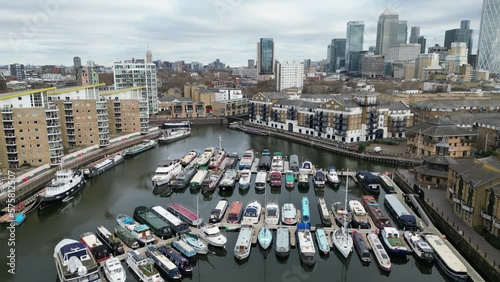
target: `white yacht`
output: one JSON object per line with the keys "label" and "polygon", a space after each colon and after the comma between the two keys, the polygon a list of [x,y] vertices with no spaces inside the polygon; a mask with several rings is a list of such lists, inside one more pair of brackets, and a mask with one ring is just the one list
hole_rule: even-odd
{"label": "white yacht", "polygon": [[189,129],[183,129],[179,130],[172,130],[163,132],[163,133],[158,139],[158,143],[161,144],[167,144],[187,137],[191,135],[191,130]]}
{"label": "white yacht", "polygon": [[107,280],[110,282],[122,282],[126,281],[126,273],[119,259],[115,257],[111,257],[104,262],[103,270]]}
{"label": "white yacht", "polygon": [[269,225],[277,225],[279,222],[280,213],[279,211],[279,207],[278,203],[274,200],[270,200],[266,205],[265,214],[265,223]]}
{"label": "white yacht", "polygon": [[295,225],[297,222],[297,211],[295,205],[291,203],[285,203],[282,208],[282,221],[284,224],[291,225]]}
{"label": "white yacht", "polygon": [[89,252],[85,245],[75,240],[69,239],[64,239],[55,246],[53,256],[55,260],[57,275],[61,282],[77,281],[100,282],[99,268],[97,263]]}
{"label": "white yacht", "polygon": [[148,282],[163,282],[165,281],[160,275],[157,269],[155,268],[153,260],[142,255],[138,251],[128,251],[126,261],[126,263],[132,271],[134,273],[139,277],[139,281]]}
{"label": "white yacht", "polygon": [[[349,256],[352,251],[353,247],[353,240],[351,236],[349,235],[347,226],[347,222],[344,217],[344,221],[343,224],[341,228],[337,228],[332,234],[332,241],[335,246],[340,253],[346,258]],[[347,193],[349,178],[347,178],[345,196],[345,210],[347,207]]]}
{"label": "white yacht", "polygon": [[244,189],[248,188],[250,186],[251,178],[251,172],[249,169],[245,169],[241,171],[239,182],[239,188]]}
{"label": "white yacht", "polygon": [[254,201],[249,203],[246,207],[244,211],[242,222],[242,224],[248,224],[252,225],[253,224],[257,224],[259,221],[261,213],[261,205],[258,201]]}
{"label": "white yacht", "polygon": [[190,151],[180,159],[180,162],[182,166],[186,166],[190,164],[198,155],[198,152],[196,150],[192,150]]}
{"label": "white yacht", "polygon": [[335,167],[334,166],[330,166],[328,169],[327,176],[326,174],[327,181],[331,184],[336,185],[340,183],[340,181]]}
{"label": "white yacht", "polygon": [[250,255],[251,249],[252,240],[253,228],[252,226],[242,226],[234,249],[234,254],[237,259],[242,260],[246,258]]}
{"label": "white yacht", "polygon": [[43,194],[41,194],[42,199],[41,201],[40,208],[44,208],[60,202],[66,202],[72,199],[75,194],[84,187],[85,182],[84,173],[80,170],[58,170],[55,174],[54,179],[47,185]]}
{"label": "white yacht", "polygon": [[276,171],[283,172],[284,168],[284,162],[283,157],[281,152],[274,152],[274,155],[272,159],[271,167],[271,171]]}
{"label": "white yacht", "polygon": [[429,244],[418,234],[410,231],[405,231],[404,233],[404,237],[406,240],[408,244],[413,251],[413,254],[418,258],[424,261],[428,262],[432,262],[434,259],[433,255],[433,251]]}
{"label": "white yacht", "polygon": [[310,161],[306,160],[307,161],[304,161],[301,168],[300,169],[301,172],[304,172],[310,174],[313,170],[313,165]]}
{"label": "white yacht", "polygon": [[219,227],[215,225],[206,225],[200,228],[199,237],[204,240],[210,245],[214,246],[215,247],[224,247],[227,241],[226,237],[220,233]]}
{"label": "white yacht", "polygon": [[239,164],[239,169],[242,170],[246,169],[250,170],[253,163],[254,157],[254,151],[251,149],[250,149],[246,151],[245,152],[242,157]]}
{"label": "white yacht", "polygon": [[206,166],[212,157],[215,151],[215,148],[213,147],[206,147],[202,155],[198,158],[197,162],[197,166]]}
{"label": "white yacht", "polygon": [[182,166],[179,161],[166,161],[168,162],[163,162],[156,170],[153,177],[152,178],[152,182],[153,186],[160,186],[169,183],[172,178],[182,172]]}

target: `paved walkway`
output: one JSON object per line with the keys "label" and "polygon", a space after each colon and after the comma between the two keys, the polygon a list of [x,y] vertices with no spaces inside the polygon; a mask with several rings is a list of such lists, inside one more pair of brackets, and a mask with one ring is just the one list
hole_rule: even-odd
{"label": "paved walkway", "polygon": [[[452,209],[452,204],[446,198],[446,190],[442,189],[425,189],[423,186],[426,200],[433,204],[434,208],[438,207],[438,212],[439,214],[443,213],[442,217],[446,219],[452,225],[458,226],[458,230],[463,232],[464,240],[467,241],[471,237],[471,244],[474,246],[478,245],[481,253],[486,252],[489,259],[495,261],[497,266],[500,265],[500,251],[496,249],[490,244],[486,240],[470,227],[455,214]],[[414,183],[416,182],[414,174],[409,173],[408,170],[399,169],[399,173],[404,175],[406,179],[411,185],[412,188]]]}

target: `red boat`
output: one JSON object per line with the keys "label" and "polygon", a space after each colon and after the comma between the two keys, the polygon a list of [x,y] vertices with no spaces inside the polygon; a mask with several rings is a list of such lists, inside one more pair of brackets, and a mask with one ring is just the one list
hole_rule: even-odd
{"label": "red boat", "polygon": [[389,227],[392,225],[391,224],[387,216],[386,216],[376,200],[373,196],[363,196],[362,199],[362,204],[365,209],[372,219],[377,228],[381,230],[385,227]]}
{"label": "red boat", "polygon": [[270,176],[271,184],[272,187],[281,187],[282,177],[282,176],[281,172],[277,171],[272,171]]}
{"label": "red boat", "polygon": [[106,260],[112,256],[111,252],[109,252],[107,248],[93,233],[89,232],[85,233],[83,233],[80,237],[80,242],[86,246],[96,261],[97,262],[101,262]]}
{"label": "red boat", "polygon": [[228,223],[238,223],[240,222],[243,211],[242,206],[242,202],[238,201],[236,201],[232,203],[229,209],[227,220]]}

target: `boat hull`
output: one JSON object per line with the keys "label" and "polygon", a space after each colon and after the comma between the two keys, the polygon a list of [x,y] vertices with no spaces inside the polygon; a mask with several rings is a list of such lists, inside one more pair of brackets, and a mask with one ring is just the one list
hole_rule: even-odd
{"label": "boat hull", "polygon": [[179,140],[184,139],[190,136],[191,135],[190,131],[188,134],[180,135],[175,137],[169,138],[161,138],[161,136],[158,140],[158,143],[161,145],[172,143]]}
{"label": "boat hull", "polygon": [[76,183],[73,187],[63,194],[63,193],[56,195],[48,197],[42,197],[40,205],[40,209],[48,208],[49,207],[56,204],[69,200],[84,187],[85,181],[84,177],[82,177],[80,181]]}
{"label": "boat hull", "polygon": [[128,152],[124,153],[124,158],[126,159],[134,157],[142,153],[155,147],[156,146],[156,142],[154,145],[150,145],[143,148],[139,150],[131,152]]}

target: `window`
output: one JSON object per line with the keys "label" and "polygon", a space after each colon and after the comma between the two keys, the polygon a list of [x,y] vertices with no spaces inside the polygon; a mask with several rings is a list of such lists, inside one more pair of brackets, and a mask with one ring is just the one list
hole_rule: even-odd
{"label": "window", "polygon": [[18,97],[18,100],[22,100],[22,97]]}
{"label": "window", "polygon": [[24,139],[24,137],[20,137],[20,140],[23,141]]}
{"label": "window", "polygon": [[38,128],[35,128],[35,132],[38,132]]}
{"label": "window", "polygon": [[42,159],[37,160],[40,162],[38,163],[42,163]]}
{"label": "window", "polygon": [[[34,121],[34,124],[38,124],[38,121]],[[37,131],[37,130],[36,129],[36,131]]]}
{"label": "window", "polygon": [[35,145],[39,148],[40,146],[40,144]]}
{"label": "window", "polygon": [[[22,123],[22,121],[19,121],[18,124],[21,125]],[[19,114],[18,113],[18,115],[19,115]]]}
{"label": "window", "polygon": [[23,131],[23,129],[20,129],[19,132],[22,133]]}
{"label": "window", "polygon": [[34,139],[39,140],[40,139],[39,136],[35,136],[37,137]]}

